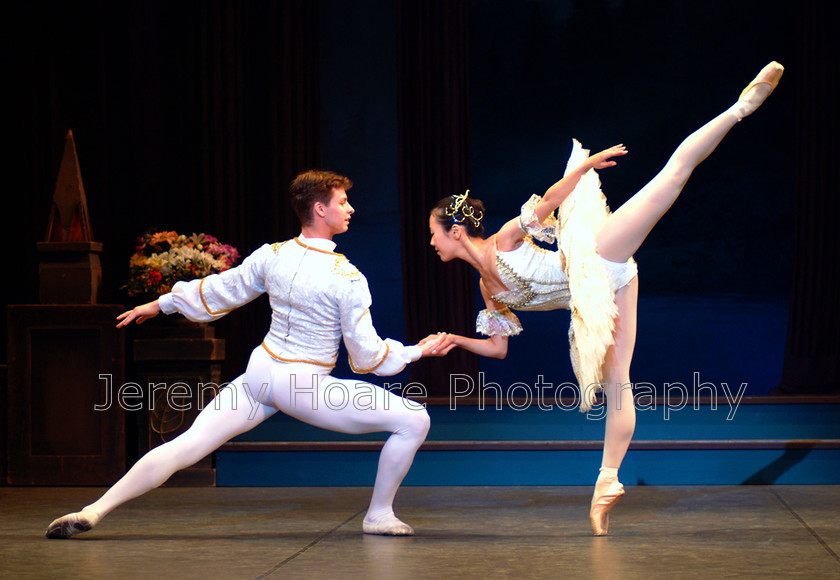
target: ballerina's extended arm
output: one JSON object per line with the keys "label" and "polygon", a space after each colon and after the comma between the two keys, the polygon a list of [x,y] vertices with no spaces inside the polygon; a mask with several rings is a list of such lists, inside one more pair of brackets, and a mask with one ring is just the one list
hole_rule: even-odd
{"label": "ballerina's extended arm", "polygon": [[541,223],[564,201],[577,185],[582,176],[592,169],[600,169],[615,166],[616,162],[610,158],[627,154],[627,150],[623,144],[619,144],[589,157],[577,168],[552,185],[546,192],[541,201],[535,208],[535,212]]}
{"label": "ballerina's extended arm", "polygon": [[[508,336],[496,335],[486,339],[469,338],[464,336],[448,333],[432,356],[444,356],[457,346],[480,356],[503,359],[506,357],[508,344]],[[495,310],[499,307],[490,297],[482,280],[480,282],[480,288],[488,309]]]}
{"label": "ballerina's extended arm", "polygon": [[444,356],[457,346],[478,355],[492,358],[505,359],[507,352],[508,340],[508,336],[495,335],[486,339],[481,339],[471,338],[449,333],[446,337],[437,351],[429,356]]}
{"label": "ballerina's extended arm", "polygon": [[[589,157],[579,166],[548,188],[540,201],[535,207],[534,212],[540,223],[544,222],[561,204],[573,191],[582,177],[591,169],[601,169],[614,166],[616,162],[610,158],[627,154],[627,150],[623,144],[619,144]],[[505,251],[513,249],[526,235],[519,226],[519,218],[514,218],[502,226],[497,235],[497,242],[499,249]]]}
{"label": "ballerina's extended arm", "polygon": [[442,355],[448,353],[454,346],[458,346],[477,355],[492,358],[504,359],[506,357],[508,344],[508,337],[496,335],[486,339],[477,339],[451,334],[447,336],[451,342],[451,347],[442,351]]}

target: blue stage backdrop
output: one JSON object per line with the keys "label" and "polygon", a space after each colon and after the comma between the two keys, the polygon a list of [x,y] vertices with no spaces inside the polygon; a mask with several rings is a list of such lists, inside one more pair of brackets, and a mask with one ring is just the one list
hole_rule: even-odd
{"label": "blue stage backdrop", "polygon": [[[357,210],[350,232],[337,238],[338,246],[368,277],[373,298],[373,319],[382,335],[405,339],[402,268],[399,175],[399,3],[391,0],[320,0],[316,2],[186,4],[156,1],[140,4],[85,2],[71,5],[37,2],[15,4],[7,26],[14,48],[12,105],[9,116],[14,147],[9,164],[18,208],[4,233],[15,283],[0,287],[4,304],[37,302],[37,242],[44,232],[66,129],[74,132],[96,237],[105,244],[103,302],[126,302],[122,291],[135,238],[150,227],[212,233],[248,254],[264,242],[289,237],[297,227],[285,200],[288,177],[314,163],[349,175],[356,182],[349,198]],[[488,203],[487,227],[492,231],[515,214],[531,193],[540,193],[562,175],[573,137],[595,151],[622,142],[631,153],[600,176],[611,207],[617,207],[656,173],[682,138],[730,104],[766,61],[795,61],[797,1],[773,1],[471,0],[469,7],[469,103],[472,194]],[[638,345],[631,378],[661,387],[667,382],[690,383],[697,372],[702,382],[746,384],[748,394],[766,393],[780,381],[790,291],[797,69],[790,65],[778,90],[756,114],[739,125],[693,176],[681,198],[636,255],[641,272]],[[503,384],[572,381],[566,337],[567,311],[522,315],[525,332],[512,340],[506,361],[481,361],[486,380]],[[263,298],[215,325],[228,344],[224,378],[237,377],[268,325],[268,302]],[[350,374],[343,356],[337,374]]]}
{"label": "blue stage backdrop", "polygon": [[[611,207],[616,208],[654,175],[685,136],[728,106],[766,61],[792,61],[794,2],[689,3],[672,1],[606,2],[472,0],[470,8],[470,100],[472,163],[471,195],[486,201],[489,232],[519,213],[519,206],[533,193],[541,193],[562,175],[574,137],[594,151],[623,142],[631,152],[615,167],[601,172],[602,185]],[[697,169],[679,200],[636,255],[640,270],[639,338],[630,378],[654,384],[660,392],[666,383],[680,382],[691,388],[694,380],[737,388],[746,383],[746,395],[765,394],[779,383],[783,359],[790,285],[794,175],[794,70],[788,70],[779,89],[758,113],[735,128],[716,152]],[[396,8],[393,2],[371,1],[351,5],[335,0],[322,0],[320,13],[322,157],[325,166],[351,174],[356,183],[351,199],[358,211],[351,231],[339,239],[340,248],[368,275],[374,300],[374,320],[383,335],[404,336],[401,290],[397,178]],[[524,333],[511,340],[507,360],[480,362],[487,381],[507,387],[518,382],[533,385],[540,379],[557,385],[572,380],[567,343],[568,311],[522,314]]]}

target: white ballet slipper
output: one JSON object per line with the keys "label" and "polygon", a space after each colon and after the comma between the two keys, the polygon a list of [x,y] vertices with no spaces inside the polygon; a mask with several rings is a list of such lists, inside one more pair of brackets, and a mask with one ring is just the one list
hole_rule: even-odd
{"label": "white ballet slipper", "polygon": [[83,532],[87,532],[95,526],[100,519],[99,515],[92,510],[82,510],[81,512],[77,512],[65,515],[53,521],[46,530],[45,535],[48,539],[66,539]]}
{"label": "white ballet slipper", "polygon": [[736,107],[739,118],[742,119],[751,114],[761,105],[777,86],[784,71],[784,67],[780,63],[773,61],[764,67],[752,82],[744,89],[739,97]]}
{"label": "white ballet slipper", "polygon": [[609,524],[609,513],[625,492],[623,486],[618,480],[617,473],[617,469],[605,468],[601,468],[599,476],[596,482],[595,489],[591,503],[590,515],[590,519],[594,535],[599,536],[607,535]]}
{"label": "white ballet slipper", "polygon": [[398,519],[395,515],[391,514],[390,516],[381,517],[374,521],[363,519],[363,530],[365,534],[398,536],[411,536],[415,533],[412,527]]}

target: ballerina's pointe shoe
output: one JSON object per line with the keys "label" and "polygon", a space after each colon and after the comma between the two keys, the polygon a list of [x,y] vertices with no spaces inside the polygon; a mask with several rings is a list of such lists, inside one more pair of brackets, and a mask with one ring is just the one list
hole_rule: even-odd
{"label": "ballerina's pointe shoe", "polygon": [[784,71],[784,67],[777,62],[773,61],[764,67],[752,82],[744,89],[739,97],[737,105],[737,115],[741,119],[753,113],[764,101],[772,92],[778,84]]}
{"label": "ballerina's pointe shoe", "polygon": [[392,514],[392,515],[377,519],[376,521],[371,521],[367,519],[363,520],[363,530],[365,534],[398,536],[409,536],[414,535],[414,531],[412,527],[400,520]]}
{"label": "ballerina's pointe shoe", "polygon": [[53,521],[46,530],[45,535],[48,539],[66,539],[83,532],[88,531],[93,528],[100,519],[96,513],[90,510],[82,510],[81,512],[77,512],[65,515]]}
{"label": "ballerina's pointe shoe", "polygon": [[622,484],[618,481],[616,469],[602,468],[596,483],[591,505],[590,518],[594,535],[599,536],[607,535],[609,523],[609,513],[621,497],[625,492]]}

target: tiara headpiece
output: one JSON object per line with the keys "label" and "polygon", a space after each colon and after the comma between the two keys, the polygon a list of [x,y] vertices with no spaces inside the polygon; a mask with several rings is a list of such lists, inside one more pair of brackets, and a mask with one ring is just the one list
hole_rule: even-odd
{"label": "tiara headpiece", "polygon": [[467,189],[463,195],[454,195],[453,200],[444,212],[446,216],[451,217],[454,222],[460,224],[467,218],[471,221],[475,228],[480,228],[483,216],[483,212],[479,210],[477,212],[474,207],[465,203],[469,193]]}

